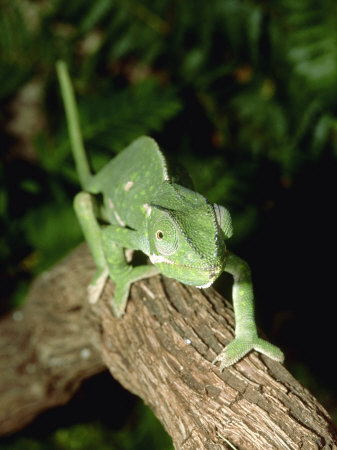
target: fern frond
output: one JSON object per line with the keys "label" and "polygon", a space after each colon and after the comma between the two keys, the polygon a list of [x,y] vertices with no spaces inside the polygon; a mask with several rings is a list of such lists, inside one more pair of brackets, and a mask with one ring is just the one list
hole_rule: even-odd
{"label": "fern frond", "polygon": [[324,91],[331,89],[336,84],[337,74],[337,28],[336,24],[337,8],[336,3],[328,0],[323,1],[309,0],[297,2],[286,0],[282,2],[282,9],[284,16],[284,25],[287,31],[285,34],[285,41],[287,56],[294,68],[295,73],[301,77],[309,89]]}

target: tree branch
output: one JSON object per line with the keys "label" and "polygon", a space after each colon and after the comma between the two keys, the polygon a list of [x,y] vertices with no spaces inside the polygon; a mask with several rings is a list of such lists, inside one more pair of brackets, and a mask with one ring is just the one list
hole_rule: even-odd
{"label": "tree branch", "polygon": [[311,449],[334,448],[337,443],[337,431],[329,415],[311,394],[292,377],[282,365],[253,352],[234,366],[220,374],[219,369],[210,363],[228,341],[232,339],[234,324],[232,308],[214,289],[198,290],[160,276],[140,281],[132,286],[127,312],[122,320],[115,319],[108,302],[113,297],[113,283],[108,281],[101,300],[93,306],[86,301],[86,288],[94,269],[87,247],[82,245],[57,266],[37,279],[31,289],[24,307],[4,318],[0,324],[0,434],[12,433],[32,421],[41,411],[68,401],[84,379],[108,367],[112,375],[128,390],[139,396],[150,406],[170,434],[177,449],[217,449],[230,448],[229,443],[241,449]]}

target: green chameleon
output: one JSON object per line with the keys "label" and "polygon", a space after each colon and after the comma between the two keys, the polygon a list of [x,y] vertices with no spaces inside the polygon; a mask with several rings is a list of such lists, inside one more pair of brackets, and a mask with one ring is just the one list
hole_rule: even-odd
{"label": "green chameleon", "polygon": [[[250,270],[246,262],[227,250],[225,241],[231,237],[233,232],[230,214],[223,206],[212,204],[202,195],[180,184],[169,173],[166,161],[155,141],[149,137],[140,137],[120,153],[95,175],[91,174],[83,145],[75,99],[66,64],[60,60],[56,65],[63,98],[74,159],[83,191],[76,195],[74,202],[75,211],[97,268],[88,288],[89,302],[94,303],[98,300],[109,276],[115,284],[115,292],[112,307],[117,317],[121,317],[125,311],[131,283],[160,273],[186,284],[202,288],[208,288],[223,271],[229,272],[234,278],[233,299],[236,323],[235,338],[212,362],[220,362],[220,370],[235,363],[253,349],[258,351],[277,361],[283,361],[284,356],[279,348],[258,337],[254,316],[253,293]],[[140,250],[148,256],[153,265],[131,266],[126,259],[125,249]]]}

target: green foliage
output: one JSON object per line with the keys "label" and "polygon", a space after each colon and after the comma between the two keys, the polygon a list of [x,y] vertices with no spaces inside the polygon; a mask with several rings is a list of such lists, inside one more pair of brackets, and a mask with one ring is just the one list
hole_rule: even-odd
{"label": "green foliage", "polygon": [[[85,99],[83,103],[83,121],[90,118],[90,126],[85,126],[85,136],[96,140],[99,147],[119,149],[139,133],[160,130],[165,121],[175,116],[183,102],[185,108],[189,106],[182,97],[180,103],[175,93],[188,87],[203,109],[220,142],[220,148],[228,152],[244,151],[276,161],[286,173],[292,173],[303,163],[303,159],[316,159],[328,145],[336,151],[336,121],[331,100],[336,96],[337,54],[337,32],[334,19],[337,6],[330,0],[325,0],[324,5],[316,0],[271,2],[267,7],[259,2],[235,0],[227,1],[215,0],[210,4],[201,2],[198,8],[193,8],[193,2],[189,0],[172,5],[166,0],[152,2],[104,0],[94,2],[55,0],[46,5],[29,3],[23,8],[19,2],[5,2],[1,28],[3,37],[0,76],[0,99],[8,96],[31,74],[51,74],[56,57],[65,58],[76,70],[74,76],[78,87]],[[120,89],[118,78],[123,82],[125,89]]]}
{"label": "green foliage", "polygon": [[303,2],[293,2],[289,0],[284,0],[281,9],[283,15],[282,28],[286,28],[290,31],[285,34],[285,42],[286,56],[293,68],[294,72],[303,80],[310,91],[318,91],[320,96],[325,89],[327,93],[336,92],[335,82],[337,74],[337,31],[335,17],[337,10],[336,4],[330,0],[321,2],[314,0]]}
{"label": "green foliage", "polygon": [[[130,86],[129,89],[119,90],[112,86],[105,88],[103,93],[87,96],[84,102],[80,102],[79,110],[83,135],[89,155],[93,156],[92,162],[95,172],[112,157],[113,153],[123,149],[133,140],[143,134],[149,134],[161,129],[164,123],[177,113],[181,107],[180,103],[172,88],[162,88],[153,77]],[[41,163],[46,170],[57,173],[61,170],[69,175],[74,169],[74,165],[70,155],[69,139],[62,117],[61,126],[56,132],[51,142],[46,134],[40,134],[37,139],[37,149]],[[70,161],[68,166],[64,167],[66,160]]]}
{"label": "green foliage", "polygon": [[[70,152],[68,135],[55,72],[55,61],[59,58],[65,59],[69,65],[78,100],[85,143],[93,166],[96,171],[133,139],[143,134],[153,135],[173,159],[188,167],[198,189],[212,200],[229,206],[234,218],[234,246],[252,240],[263,224],[263,217],[271,217],[281,199],[297,185],[308,169],[325,161],[325,168],[335,163],[337,154],[337,50],[336,3],[332,0],[272,1],[244,0],[214,0],[207,2],[161,0],[59,0],[41,1],[2,0],[0,7],[0,86],[2,149],[3,160],[0,169],[0,251],[3,298],[17,305],[22,301],[28,282],[38,273],[46,269],[73,248],[82,238],[73,213],[71,201],[79,186]],[[21,123],[20,109],[13,108],[20,98],[19,90],[32,80],[37,80],[43,91],[43,98],[31,107],[44,112],[44,121],[33,135],[13,130],[9,123]],[[53,448],[68,448],[62,442],[78,440],[79,427],[54,434]],[[305,187],[313,185],[312,193],[323,182],[316,180],[316,168],[312,180]],[[316,236],[318,227],[308,218]],[[262,187],[257,184],[263,178]]]}
{"label": "green foliage", "polygon": [[33,50],[33,38],[30,33],[22,12],[16,5],[16,3],[7,1],[2,3],[0,18],[0,28],[1,32],[0,47],[0,59],[1,63],[0,76],[0,100],[14,93],[17,88],[28,78],[31,71],[32,63],[31,55]]}

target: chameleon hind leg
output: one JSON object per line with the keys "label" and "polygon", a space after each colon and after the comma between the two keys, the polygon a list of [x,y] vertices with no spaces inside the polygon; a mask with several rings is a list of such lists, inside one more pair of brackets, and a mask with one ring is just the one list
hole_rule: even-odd
{"label": "chameleon hind leg", "polygon": [[97,302],[102,292],[108,277],[108,268],[104,254],[101,239],[101,229],[96,219],[95,212],[94,202],[91,195],[85,192],[79,192],[74,199],[74,208],[83,233],[90,249],[96,266],[96,271],[88,287],[88,301],[93,304]]}
{"label": "chameleon hind leg", "polygon": [[234,280],[233,291],[233,302],[236,326],[235,327],[235,337],[218,356],[214,359],[213,363],[220,362],[220,368],[221,372],[225,367],[232,365],[252,350],[255,350],[266,355],[272,359],[282,362],[284,358],[282,351],[277,347],[263,339],[258,337],[254,316],[254,312],[253,291],[249,266],[246,262],[230,252],[224,270],[233,275]]}

